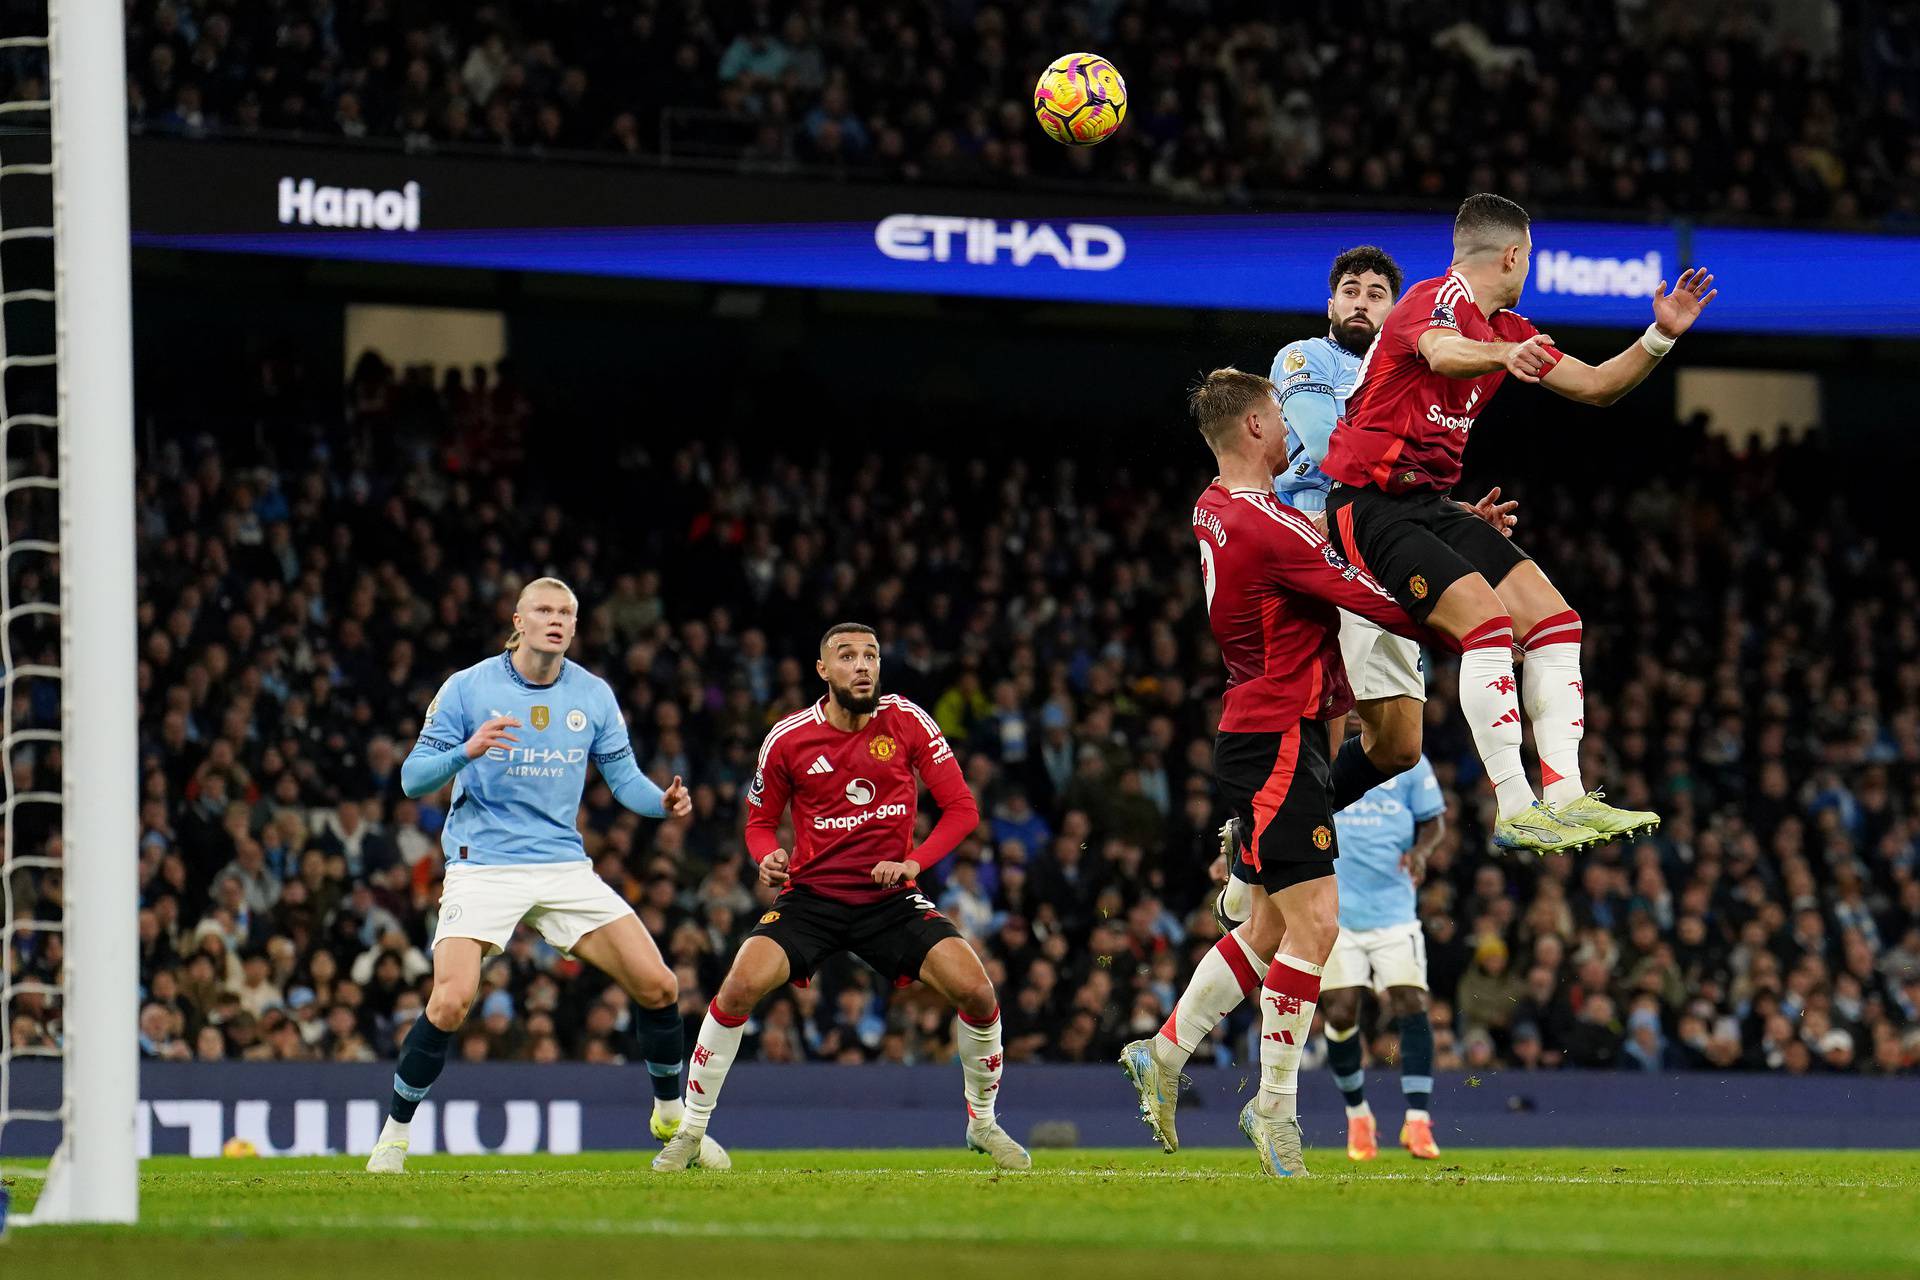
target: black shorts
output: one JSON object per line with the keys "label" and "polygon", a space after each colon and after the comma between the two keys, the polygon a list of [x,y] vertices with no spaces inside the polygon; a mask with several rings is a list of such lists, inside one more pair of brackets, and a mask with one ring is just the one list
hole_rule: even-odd
{"label": "black shorts", "polygon": [[1461,578],[1477,572],[1496,589],[1513,569],[1530,558],[1517,544],[1443,494],[1426,490],[1391,495],[1375,488],[1334,485],[1327,505],[1328,537],[1347,560],[1370,573],[1415,621],[1425,622],[1446,590]]}
{"label": "black shorts", "polygon": [[1303,719],[1295,730],[1279,732],[1218,732],[1214,758],[1217,783],[1232,815],[1240,819],[1244,846],[1240,854],[1253,873],[1250,879],[1271,893],[1334,873],[1333,862],[1338,855],[1337,836],[1332,814],[1328,725]]}
{"label": "black shorts", "polygon": [[796,886],[784,892],[749,935],[770,938],[788,955],[791,982],[804,983],[833,954],[848,950],[898,986],[917,980],[926,956],[937,943],[961,934],[919,890],[909,890],[872,903],[856,904],[837,901]]}

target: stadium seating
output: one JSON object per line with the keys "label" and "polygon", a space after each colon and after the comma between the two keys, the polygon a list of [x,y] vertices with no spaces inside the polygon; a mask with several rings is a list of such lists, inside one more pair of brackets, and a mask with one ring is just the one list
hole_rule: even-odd
{"label": "stadium seating", "polygon": [[[1462,191],[1497,189],[1533,208],[1911,225],[1920,212],[1920,157],[1914,115],[1920,94],[1913,23],[1902,5],[1578,5],[1360,6],[1321,0],[1284,8],[1166,3],[979,5],[738,5],[350,4],[235,6],[207,0],[143,0],[129,9],[129,111],[135,129],[193,136],[321,135],[330,138],[535,154],[584,151],[777,173],[811,170],[890,180],[1006,185],[1068,180],[1211,202],[1436,200]],[[1035,129],[1029,100],[1036,73],[1062,49],[1098,48],[1130,79],[1132,117],[1114,141],[1087,151],[1049,146]]]}
{"label": "stadium seating", "polygon": [[[643,767],[693,783],[697,813],[686,823],[642,823],[590,786],[581,820],[599,870],[632,900],[680,972],[684,1012],[696,1018],[762,903],[739,840],[739,798],[765,727],[815,695],[811,656],[824,625],[849,615],[881,628],[887,686],[930,709],[960,752],[984,821],[928,890],[991,957],[1015,1060],[1098,1061],[1157,1024],[1213,932],[1205,870],[1221,815],[1208,778],[1208,744],[1221,673],[1200,619],[1181,475],[1147,481],[1101,462],[905,455],[830,466],[691,442],[646,464],[651,511],[678,549],[669,572],[623,553],[618,513],[551,504],[524,449],[541,409],[510,369],[403,378],[370,357],[331,416],[273,427],[300,446],[265,464],[242,440],[168,428],[140,468],[142,1049],[156,1058],[386,1058],[423,997],[444,798],[405,800],[397,767],[441,678],[501,644],[517,581],[555,571],[579,589],[586,617],[574,655],[608,677],[623,699]],[[1657,838],[1569,860],[1498,862],[1484,853],[1491,813],[1444,659],[1435,669],[1426,740],[1449,800],[1449,830],[1424,887],[1442,1066],[1875,1073],[1920,1072],[1920,613],[1911,554],[1838,503],[1834,470],[1803,445],[1738,456],[1704,442],[1636,487],[1537,495],[1558,514],[1524,533],[1588,620],[1590,778],[1669,817]],[[525,936],[491,965],[459,1049],[465,1058],[612,1060],[627,1054],[628,1004],[599,977]],[[943,1060],[951,1051],[946,1013],[922,992],[886,993],[849,962],[763,1009],[746,1044],[761,1061]],[[49,976],[61,962],[58,935],[25,931],[6,960],[18,977]],[[61,877],[24,870],[12,888],[20,917],[57,917]],[[43,684],[19,683],[15,725],[46,723],[54,713]],[[1246,1061],[1244,1013],[1198,1061]],[[31,999],[13,1007],[16,1046],[50,1035]],[[12,837],[29,854],[57,838],[22,809]],[[667,581],[704,584],[698,608],[667,592]]]}

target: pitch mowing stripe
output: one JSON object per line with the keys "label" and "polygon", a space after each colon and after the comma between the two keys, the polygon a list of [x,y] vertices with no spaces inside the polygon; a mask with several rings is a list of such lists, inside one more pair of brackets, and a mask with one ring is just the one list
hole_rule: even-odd
{"label": "pitch mowing stripe", "polygon": [[[1331,1165],[1317,1176],[1330,1181],[1450,1184],[1460,1180],[1477,1184],[1629,1186],[1633,1187],[1878,1190],[1916,1190],[1916,1182],[1784,1176],[1779,1178],[1522,1174],[1434,1166],[1427,1172],[1360,1172],[1349,1165]],[[792,1177],[827,1180],[849,1180],[875,1177],[991,1181],[1000,1176],[1021,1179],[1166,1180],[1186,1182],[1275,1181],[1259,1171],[1038,1169],[1024,1171],[874,1167],[855,1169],[800,1170],[787,1168],[686,1172],[696,1179]],[[623,1176],[630,1170],[409,1168],[400,1178],[499,1178],[553,1180]],[[289,1169],[272,1171],[273,1179],[353,1177],[349,1170]],[[210,1169],[207,1173],[168,1173],[149,1177],[253,1181],[259,1174],[217,1173]]]}
{"label": "pitch mowing stripe", "polygon": [[[739,1240],[1060,1245],[1098,1245],[1108,1234],[1084,1229],[1052,1235],[1018,1237],[954,1223],[924,1224],[909,1222],[808,1223],[720,1222],[661,1218],[609,1219],[490,1219],[454,1222],[421,1216],[331,1215],[299,1218],[299,1226],[340,1232],[429,1231],[462,1235],[520,1236],[587,1235],[614,1237],[656,1236]],[[1842,1254],[1846,1241],[1801,1239],[1792,1250],[1782,1251],[1776,1242],[1753,1240],[1746,1255],[1724,1241],[1680,1238],[1662,1241],[1647,1257],[1765,1258],[1773,1262],[1803,1262]],[[1531,1241],[1495,1232],[1484,1240],[1456,1245],[1457,1250],[1493,1249],[1504,1254],[1559,1256],[1574,1254],[1623,1258],[1637,1256],[1618,1237],[1596,1234]],[[1198,1245],[1212,1251],[1271,1246],[1271,1235],[1258,1229],[1238,1231],[1170,1224],[1156,1230],[1161,1245]],[[195,1221],[208,1229],[251,1233],[260,1229],[257,1221],[215,1217]],[[1920,1247],[1900,1255],[1920,1259]]]}

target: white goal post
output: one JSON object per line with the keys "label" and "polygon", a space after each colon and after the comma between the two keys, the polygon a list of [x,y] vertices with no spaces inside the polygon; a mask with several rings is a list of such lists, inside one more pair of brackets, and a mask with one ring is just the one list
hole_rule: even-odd
{"label": "white goal post", "polygon": [[65,932],[60,1146],[34,1211],[20,1222],[132,1223],[139,1209],[134,1120],[138,1103],[137,903],[138,797],[132,356],[123,7],[117,0],[48,0],[48,36],[60,532],[61,719]]}

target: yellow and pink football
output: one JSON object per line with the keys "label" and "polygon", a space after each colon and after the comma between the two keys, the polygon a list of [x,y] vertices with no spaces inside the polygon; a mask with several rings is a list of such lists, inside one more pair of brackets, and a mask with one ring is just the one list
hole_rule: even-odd
{"label": "yellow and pink football", "polygon": [[1111,136],[1125,119],[1128,96],[1123,78],[1109,60],[1094,54],[1081,52],[1064,55],[1051,63],[1041,75],[1036,86],[1034,101],[1037,118],[1050,137],[1069,146],[1092,146]]}

